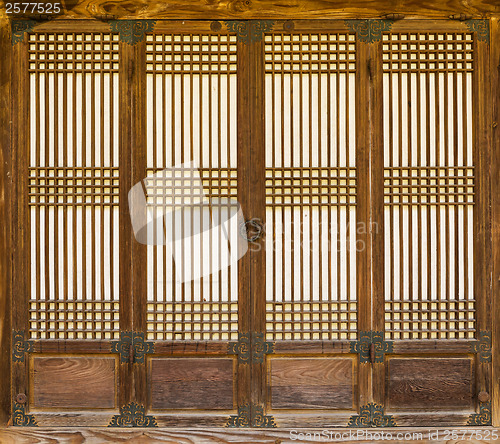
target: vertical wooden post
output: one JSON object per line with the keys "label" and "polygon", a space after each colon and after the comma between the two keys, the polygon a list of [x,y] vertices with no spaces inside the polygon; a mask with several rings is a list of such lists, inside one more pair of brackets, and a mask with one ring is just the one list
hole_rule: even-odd
{"label": "vertical wooden post", "polygon": [[500,64],[500,25],[499,18],[493,18],[490,23],[490,56],[491,92],[490,96],[492,101],[491,106],[492,113],[490,134],[491,140],[491,179],[490,188],[491,192],[492,230],[492,298],[493,302],[492,313],[493,322],[492,331],[493,360],[492,391],[491,395],[492,403],[492,424],[495,428],[500,426],[500,194],[498,190],[498,182],[500,178]]}
{"label": "vertical wooden post", "polygon": [[[251,75],[250,54],[249,44],[239,41],[237,51],[237,95],[238,99],[237,105],[237,197],[245,218],[251,218],[251,197],[249,192],[250,170],[251,123],[248,114],[251,104],[249,83]],[[250,316],[251,308],[250,253],[247,252],[238,262],[238,334],[250,334],[251,328]],[[239,408],[251,402],[251,365],[244,364],[237,362],[237,403]]]}
{"label": "vertical wooden post", "polygon": [[[146,177],[146,95],[146,44],[145,39],[130,47],[132,72],[132,78],[130,102],[132,119],[130,123],[131,131],[131,187]],[[138,332],[144,332],[146,341],[147,329],[146,321],[147,301],[147,246],[136,241],[132,232],[131,235],[132,275],[133,321],[133,331]],[[135,401],[144,406],[147,402],[147,376],[146,372],[147,364],[142,365],[135,364],[133,370]],[[145,218],[145,214],[133,216]]]}
{"label": "vertical wooden post", "polygon": [[[473,89],[473,112],[474,124],[473,157],[475,168],[475,176],[474,243],[474,290],[476,301],[477,323],[477,333],[476,338],[479,339],[480,331],[492,331],[491,302],[491,260],[490,201],[490,170],[491,166],[490,153],[490,122],[489,87],[490,83],[489,68],[489,42],[485,39],[479,39],[477,31],[474,35],[474,66]],[[476,394],[482,391],[491,392],[491,362],[480,360],[477,354],[478,365]]]}
{"label": "vertical wooden post", "polygon": [[[131,176],[132,124],[132,75],[134,55],[129,44],[121,40],[120,45],[119,88],[119,168],[120,188],[119,207],[120,271],[120,332],[132,331],[132,318],[133,314],[132,299],[132,271],[131,244],[133,236],[128,202],[128,193],[132,185]],[[130,364],[119,362],[119,407],[124,406],[133,400],[132,371]]]}
{"label": "vertical wooden post", "polygon": [[11,260],[12,256],[11,235],[11,195],[10,191],[12,174],[11,163],[11,124],[12,120],[11,113],[11,71],[12,67],[11,56],[12,52],[11,37],[11,28],[9,19],[0,19],[0,52],[1,56],[0,65],[0,212],[2,219],[0,226],[0,279],[0,312],[2,317],[0,324],[0,373],[1,377],[0,392],[0,426],[4,426],[8,422],[11,412],[11,373],[10,369],[11,363],[11,291],[12,273]]}
{"label": "vertical wooden post", "polygon": [[[251,143],[249,149],[249,160],[250,171],[249,180],[250,208],[249,217],[258,219],[264,224],[266,219],[265,178],[266,174],[265,165],[265,96],[264,43],[264,35],[261,40],[250,44],[250,98],[251,102],[249,119],[251,131]],[[251,293],[252,297],[251,308],[251,331],[265,336],[266,328],[265,322],[266,312],[266,270],[265,241],[261,238],[251,245],[249,251],[251,262]],[[257,406],[265,406],[266,398],[266,358],[260,363],[252,363],[252,405]]]}

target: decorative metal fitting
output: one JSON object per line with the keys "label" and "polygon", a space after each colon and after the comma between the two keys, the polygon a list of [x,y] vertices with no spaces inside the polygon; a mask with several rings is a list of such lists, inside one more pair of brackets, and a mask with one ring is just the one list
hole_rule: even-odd
{"label": "decorative metal fitting", "polygon": [[12,344],[13,348],[12,353],[12,358],[13,362],[24,362],[25,356],[26,352],[27,353],[33,352],[34,346],[33,341],[25,340],[25,335],[24,331],[13,331],[13,335]]}
{"label": "decorative metal fitting", "polygon": [[130,331],[120,332],[120,340],[111,342],[111,353],[120,353],[120,362],[134,364],[132,363],[144,364],[145,360],[145,355],[154,353],[154,342],[148,342],[144,340],[145,335],[142,333]]}
{"label": "decorative metal fitting", "polygon": [[25,406],[24,404],[20,404],[16,402],[13,406],[12,425],[18,427],[37,427],[38,425],[34,415],[26,414]]}
{"label": "decorative metal fitting", "polygon": [[264,363],[264,355],[274,353],[274,342],[265,342],[264,333],[251,332],[253,333],[238,333],[238,342],[230,342],[228,345],[228,354],[234,354],[238,355],[238,362],[242,364],[253,363]]}
{"label": "decorative metal fitting", "polygon": [[379,41],[382,37],[382,32],[390,30],[392,25],[392,21],[388,20],[371,20],[345,20],[345,23],[351,31],[356,32],[356,36],[358,40],[364,42],[371,43]]}
{"label": "decorative metal fitting", "polygon": [[120,41],[122,41],[130,45],[134,45],[138,42],[143,41],[145,33],[153,31],[156,20],[113,20],[109,22],[110,26],[112,32],[118,32]]}
{"label": "decorative metal fitting", "polygon": [[362,428],[387,427],[396,427],[396,423],[392,415],[384,415],[384,406],[374,403],[370,403],[360,408],[360,414],[351,416],[347,427]]}
{"label": "decorative metal fitting", "polygon": [[275,22],[274,20],[253,20],[249,21],[224,21],[229,32],[236,33],[238,41],[245,44],[259,42],[263,39],[263,34],[272,30]]}
{"label": "decorative metal fitting", "polygon": [[238,415],[231,415],[226,424],[226,427],[231,428],[246,428],[250,427],[267,428],[275,428],[276,424],[272,416],[264,414],[264,410],[262,406],[245,403],[244,405],[238,408]]}
{"label": "decorative metal fitting", "polygon": [[491,402],[484,402],[486,403],[481,403],[480,408],[480,413],[476,414],[471,414],[467,423],[467,425],[472,426],[487,426],[492,424],[492,419]]}
{"label": "decorative metal fitting", "polygon": [[479,331],[479,337],[477,341],[471,342],[471,348],[473,353],[478,353],[479,361],[484,363],[491,362],[492,356],[492,335],[490,331]]}
{"label": "decorative metal fitting", "polygon": [[[250,242],[255,241],[260,238],[264,231],[264,226],[260,220],[256,218],[254,218],[245,222],[240,225],[240,235],[246,240]],[[252,229],[254,231],[254,235],[250,236],[248,234],[250,230],[248,229]]]}
{"label": "decorative metal fitting", "polygon": [[145,407],[134,402],[131,402],[120,409],[120,414],[113,416],[108,426],[109,427],[159,427],[154,416],[146,415],[145,412]]}
{"label": "decorative metal fitting", "polygon": [[360,363],[383,363],[385,353],[393,353],[393,341],[384,341],[384,333],[380,331],[369,331],[363,332],[363,331],[359,333],[359,341],[351,341],[350,346],[351,353],[358,353],[360,357]]}
{"label": "decorative metal fitting", "polygon": [[292,31],[295,29],[295,25],[294,21],[290,20],[288,20],[283,23],[283,29],[286,31]]}
{"label": "decorative metal fitting", "polygon": [[471,32],[474,32],[478,41],[489,42],[490,37],[489,24],[489,20],[485,19],[473,19],[471,20],[466,20],[465,23]]}

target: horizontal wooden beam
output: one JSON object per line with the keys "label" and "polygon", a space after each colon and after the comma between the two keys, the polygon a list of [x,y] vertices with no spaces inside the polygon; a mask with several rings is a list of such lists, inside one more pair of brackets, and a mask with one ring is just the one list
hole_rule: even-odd
{"label": "horizontal wooden beam", "polygon": [[[373,434],[372,438],[377,439],[374,434],[390,434],[399,442],[404,442],[410,444],[441,444],[452,440],[452,430],[441,428],[430,429],[426,428],[346,429],[337,428],[290,430],[292,429],[270,430],[234,430],[217,428],[205,429],[134,429],[121,430],[102,428],[75,428],[55,429],[39,428],[33,429],[21,428],[0,429],[0,440],[1,444],[62,443],[78,442],[93,443],[140,442],[141,444],[166,442],[171,443],[224,443],[247,442],[272,444],[290,442],[310,443],[322,441],[307,437],[306,433],[313,434],[332,433],[332,439],[327,442],[359,443],[361,439],[356,439],[357,434],[369,432]],[[462,427],[454,431],[469,442],[480,443],[498,442],[490,437],[495,429],[488,427],[480,427],[483,438],[488,434],[490,439],[477,439],[475,433],[479,428]]]}
{"label": "horizontal wooden beam", "polygon": [[[265,19],[294,18],[298,19],[317,18],[370,18],[379,17],[389,14],[401,14],[408,18],[413,17],[444,18],[452,15],[457,17],[461,15],[469,17],[482,18],[493,15],[500,15],[500,3],[489,0],[454,0],[431,2],[427,0],[264,0],[147,0],[112,1],[108,0],[62,0],[62,17],[76,19],[97,17],[104,19],[233,19]],[[7,15],[4,2],[1,3],[0,17]]]}

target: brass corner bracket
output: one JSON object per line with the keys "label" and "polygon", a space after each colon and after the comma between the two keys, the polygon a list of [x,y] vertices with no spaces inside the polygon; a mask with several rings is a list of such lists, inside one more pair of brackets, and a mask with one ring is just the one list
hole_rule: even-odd
{"label": "brass corner bracket", "polygon": [[13,347],[12,354],[12,358],[13,362],[24,362],[25,356],[26,352],[27,353],[33,352],[34,348],[34,341],[26,340],[24,331],[18,330],[13,330],[12,347]]}
{"label": "brass corner bracket", "polygon": [[18,427],[37,427],[38,424],[33,414],[26,414],[25,409],[25,405],[16,402],[13,404],[12,425]]}
{"label": "brass corner bracket", "polygon": [[469,20],[466,20],[465,23],[471,32],[474,32],[476,37],[478,41],[483,41],[489,43],[490,39],[489,20],[487,19],[473,19]]}
{"label": "brass corner bracket", "polygon": [[382,32],[391,30],[392,24],[392,20],[382,19],[368,19],[364,20],[345,20],[345,24],[347,25],[350,30],[356,33],[356,38],[362,42],[371,43],[380,41],[382,37]]}
{"label": "brass corner bracket", "polygon": [[384,341],[384,332],[380,331],[361,331],[359,334],[359,340],[350,342],[350,349],[351,353],[358,353],[359,355],[360,363],[383,363],[384,359],[384,353],[393,353],[393,341]]}
{"label": "brass corner bracket", "polygon": [[111,341],[111,353],[120,353],[120,362],[134,364],[132,363],[145,364],[145,355],[154,353],[154,342],[145,341],[145,334],[141,332],[126,331],[124,332],[120,332],[120,340],[116,341]]}
{"label": "brass corner bracket", "polygon": [[238,362],[242,364],[253,363],[264,363],[264,355],[274,353],[274,342],[265,342],[264,333],[250,332],[252,333],[238,333],[238,342],[230,342],[228,345],[228,354],[233,354],[238,355]]}
{"label": "brass corner bracket", "polygon": [[275,23],[275,20],[249,20],[245,21],[224,21],[229,33],[236,33],[237,40],[245,44],[260,42],[263,38],[264,33],[271,31]]}
{"label": "brass corner bracket", "polygon": [[479,361],[483,363],[487,362],[491,362],[492,356],[492,333],[489,331],[479,331],[479,337],[477,341],[471,342],[471,348],[473,353],[478,353]]}
{"label": "brass corner bracket", "polygon": [[113,416],[108,426],[109,427],[159,427],[154,416],[146,415],[144,406],[131,401],[130,403],[120,408],[120,414]]}
{"label": "brass corner bracket", "polygon": [[491,401],[488,402],[480,403],[480,412],[476,414],[471,414],[467,423],[467,425],[472,426],[485,426],[492,425],[492,420]]}
{"label": "brass corner bracket", "polygon": [[110,20],[110,28],[112,32],[118,32],[120,41],[122,41],[130,45],[134,45],[139,42],[143,41],[145,33],[153,31],[156,20]]}
{"label": "brass corner bracket", "polygon": [[396,423],[392,415],[384,415],[384,406],[374,403],[370,403],[360,408],[360,414],[351,416],[347,427],[362,428],[392,427],[396,427]]}
{"label": "brass corner bracket", "polygon": [[25,33],[30,33],[33,29],[35,22],[34,20],[12,20],[11,24],[12,36],[11,35],[12,41],[13,46],[20,42],[23,42],[24,40]]}
{"label": "brass corner bracket", "polygon": [[273,417],[269,415],[264,415],[264,410],[262,406],[245,403],[244,405],[238,408],[238,415],[231,415],[226,424],[226,427],[231,428],[245,428],[249,427],[268,428],[275,428],[277,427]]}

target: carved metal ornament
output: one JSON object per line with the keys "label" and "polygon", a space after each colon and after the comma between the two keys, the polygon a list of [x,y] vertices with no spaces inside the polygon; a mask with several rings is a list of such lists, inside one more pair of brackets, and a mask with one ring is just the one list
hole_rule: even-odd
{"label": "carved metal ornament", "polygon": [[474,426],[485,426],[492,425],[492,419],[491,402],[480,403],[480,413],[470,415],[467,425]]}
{"label": "carved metal ornament", "polygon": [[489,42],[490,38],[489,24],[489,20],[485,19],[473,19],[465,21],[467,26],[471,32],[475,32],[477,40],[480,41]]}
{"label": "carved metal ornament", "polygon": [[145,33],[153,31],[156,20],[114,20],[110,22],[110,27],[111,31],[119,33],[120,40],[134,46],[138,42],[143,41]]}
{"label": "carved metal ornament", "polygon": [[11,35],[13,47],[16,43],[24,41],[24,37],[25,33],[28,33],[32,31],[36,21],[30,20],[12,20],[11,24],[12,36]]}
{"label": "carved metal ornament", "polygon": [[392,25],[392,21],[388,20],[371,19],[367,20],[345,20],[346,25],[348,26],[351,31],[356,32],[356,36],[359,41],[370,43],[378,41],[382,38],[382,32],[390,30]]}
{"label": "carved metal ornament", "polygon": [[[393,353],[393,341],[384,341],[384,333],[380,331],[369,331],[363,332],[359,332],[359,341],[351,341],[350,348],[351,353],[358,353],[360,357],[360,363],[367,363],[372,362],[377,363],[383,363],[384,359],[384,353]],[[371,356],[371,348],[373,351],[373,356]]]}
{"label": "carved metal ornament", "polygon": [[231,415],[225,427],[232,428],[246,428],[250,427],[267,428],[275,428],[276,424],[273,417],[264,415],[263,406],[245,404],[238,408],[238,415]]}
{"label": "carved metal ornament", "polygon": [[25,405],[15,402],[13,406],[12,425],[19,427],[37,427],[38,425],[34,415],[28,414],[25,413]]}
{"label": "carved metal ornament", "polygon": [[144,333],[127,331],[125,332],[120,332],[120,341],[111,341],[111,353],[120,353],[120,359],[121,363],[133,363],[144,364],[145,360],[145,355],[154,353],[154,342],[146,342]]}
{"label": "carved metal ornament", "polygon": [[492,356],[492,336],[491,332],[487,331],[480,331],[478,341],[471,343],[472,353],[478,353],[480,362],[491,362]]}
{"label": "carved metal ornament", "polygon": [[274,20],[261,20],[259,21],[256,20],[252,21],[224,21],[227,27],[228,31],[237,35],[237,40],[246,44],[250,43],[259,42],[262,40],[264,33],[272,30],[275,22]]}
{"label": "carved metal ornament", "polygon": [[383,406],[374,403],[370,403],[360,408],[360,414],[351,416],[348,427],[363,428],[390,427],[396,427],[396,423],[394,420],[392,415],[384,415],[384,410]]}
{"label": "carved metal ornament", "polygon": [[25,340],[25,336],[24,331],[13,331],[12,347],[13,345],[12,358],[13,362],[24,362],[25,357],[25,353],[33,352],[34,346],[33,341]]}
{"label": "carved metal ornament", "polygon": [[259,333],[253,332],[251,333],[238,333],[238,342],[230,342],[228,345],[228,354],[238,354],[238,363],[246,364],[251,362],[254,363],[263,363],[265,354],[272,354],[274,351],[274,342],[265,342],[264,333]]}
{"label": "carved metal ornament", "polygon": [[108,427],[158,427],[157,421],[153,416],[145,415],[145,407],[134,402],[131,402],[125,406],[120,409],[120,415],[115,415],[111,420]]}

